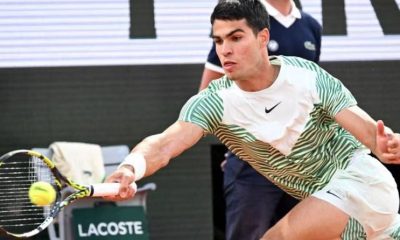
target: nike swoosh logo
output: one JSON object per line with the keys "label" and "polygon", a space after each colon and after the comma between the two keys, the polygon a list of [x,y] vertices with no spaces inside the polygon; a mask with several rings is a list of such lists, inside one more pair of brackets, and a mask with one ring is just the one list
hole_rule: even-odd
{"label": "nike swoosh logo", "polygon": [[269,113],[281,103],[280,101],[279,103],[278,103],[271,108],[269,110],[266,106],[265,108],[265,112],[268,114]]}
{"label": "nike swoosh logo", "polygon": [[332,195],[340,199],[343,199],[337,195],[329,190],[328,189],[327,193]]}

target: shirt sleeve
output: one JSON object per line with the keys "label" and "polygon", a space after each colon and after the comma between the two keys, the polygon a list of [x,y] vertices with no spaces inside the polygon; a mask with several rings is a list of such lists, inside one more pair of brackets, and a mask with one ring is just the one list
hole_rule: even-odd
{"label": "shirt sleeve", "polygon": [[182,108],[178,120],[194,123],[204,129],[205,132],[210,134],[214,133],[222,118],[222,100],[218,97],[205,94],[197,94],[188,100]]}
{"label": "shirt sleeve", "polygon": [[341,81],[334,77],[320,67],[320,72],[317,77],[317,89],[320,100],[323,107],[328,113],[330,115],[333,117],[339,112],[343,109],[348,108],[352,106],[357,105],[357,101],[348,89],[344,85]]}

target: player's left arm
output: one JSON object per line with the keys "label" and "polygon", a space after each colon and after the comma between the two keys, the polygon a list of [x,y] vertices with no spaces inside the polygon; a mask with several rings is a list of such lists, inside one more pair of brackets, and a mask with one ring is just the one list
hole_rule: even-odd
{"label": "player's left arm", "polygon": [[376,121],[370,117],[367,113],[357,106],[351,106],[353,107],[346,108],[337,113],[334,120],[371,150],[382,162],[390,164],[400,164],[400,136],[398,133],[394,133],[390,128],[386,127],[382,121]]}

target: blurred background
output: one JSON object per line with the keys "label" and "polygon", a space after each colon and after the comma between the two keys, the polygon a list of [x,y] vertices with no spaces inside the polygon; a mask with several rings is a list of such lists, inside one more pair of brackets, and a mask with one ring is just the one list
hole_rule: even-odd
{"label": "blurred background", "polygon": [[[160,132],[177,119],[180,109],[187,99],[198,91],[201,75],[208,51],[211,46],[209,17],[217,1],[213,0],[50,0],[1,0],[0,8],[0,154],[19,148],[48,147],[53,141],[67,141],[96,143],[102,145],[126,144],[131,147],[146,136]],[[398,107],[400,83],[400,0],[308,0],[295,2],[318,20],[323,27],[322,50],[320,65],[342,81],[354,94],[362,107],[375,118],[384,120],[386,124],[400,132],[400,116]],[[157,190],[148,195],[147,210],[150,238],[160,240],[187,240],[222,239],[223,229],[223,206],[221,196],[221,174],[217,166],[223,157],[224,148],[214,137],[206,137],[193,148],[174,160],[157,174],[141,181],[143,184],[149,181],[157,183]],[[400,167],[388,166],[399,184],[400,182]]]}

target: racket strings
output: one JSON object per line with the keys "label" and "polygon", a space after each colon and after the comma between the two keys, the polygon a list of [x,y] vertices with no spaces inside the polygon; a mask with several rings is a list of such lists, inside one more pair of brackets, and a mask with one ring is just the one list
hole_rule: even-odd
{"label": "racket strings", "polygon": [[26,232],[37,228],[50,214],[51,206],[40,207],[32,204],[29,198],[29,188],[33,182],[44,181],[54,184],[54,178],[49,168],[44,164],[42,160],[36,157],[24,153],[14,155],[0,164],[0,226],[9,232],[18,233]]}

